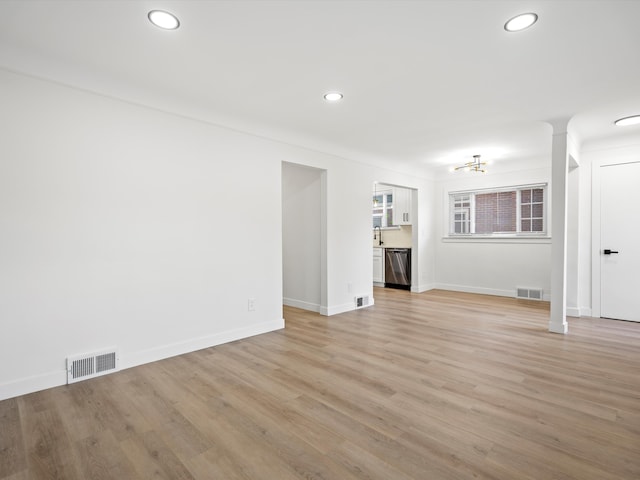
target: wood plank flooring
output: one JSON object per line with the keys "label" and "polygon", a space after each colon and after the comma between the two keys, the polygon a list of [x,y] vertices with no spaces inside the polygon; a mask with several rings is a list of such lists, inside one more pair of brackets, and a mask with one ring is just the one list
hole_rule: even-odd
{"label": "wood plank flooring", "polygon": [[326,480],[379,479],[383,480],[438,479],[640,479],[640,324],[591,318],[569,319],[569,336],[547,333],[548,304],[442,291],[414,294],[400,290],[375,289],[376,306],[328,318],[285,307],[286,329],[93,379],[0,402],[0,480],[45,479],[308,479]]}

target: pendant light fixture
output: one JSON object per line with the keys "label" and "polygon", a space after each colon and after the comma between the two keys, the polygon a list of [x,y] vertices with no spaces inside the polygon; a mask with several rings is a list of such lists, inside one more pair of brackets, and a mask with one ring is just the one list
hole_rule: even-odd
{"label": "pendant light fixture", "polygon": [[465,163],[465,164],[454,169],[456,171],[461,170],[478,172],[482,173],[486,173],[485,167],[487,163],[485,162],[481,162],[480,159],[481,155],[473,155],[473,161]]}

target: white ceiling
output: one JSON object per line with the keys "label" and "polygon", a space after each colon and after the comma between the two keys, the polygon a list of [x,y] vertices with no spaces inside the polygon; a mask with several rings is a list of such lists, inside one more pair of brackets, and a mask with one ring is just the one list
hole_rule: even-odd
{"label": "white ceiling", "polygon": [[[549,120],[573,117],[572,132],[580,141],[615,135],[640,135],[640,127],[613,127],[612,120],[640,112],[640,1],[575,1],[551,0],[313,1],[216,1],[90,0],[64,1],[0,0],[0,66],[112,96],[378,165],[392,164],[397,169],[422,174],[445,172],[450,165],[464,163],[477,153],[500,169],[524,161],[548,161],[551,145]],[[177,31],[164,31],[150,24],[146,15],[151,8],[175,12],[182,24]],[[502,28],[505,21],[517,14],[531,11],[538,13],[539,22],[524,32],[508,33]],[[332,89],[344,93],[344,101],[329,105],[321,96]]]}

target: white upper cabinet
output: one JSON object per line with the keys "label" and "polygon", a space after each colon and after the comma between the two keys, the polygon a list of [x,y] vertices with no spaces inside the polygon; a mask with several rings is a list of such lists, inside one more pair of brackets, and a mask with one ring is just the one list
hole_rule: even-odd
{"label": "white upper cabinet", "polygon": [[412,225],[412,211],[411,207],[412,203],[412,193],[410,189],[395,187],[393,190],[394,199],[393,212],[394,225]]}

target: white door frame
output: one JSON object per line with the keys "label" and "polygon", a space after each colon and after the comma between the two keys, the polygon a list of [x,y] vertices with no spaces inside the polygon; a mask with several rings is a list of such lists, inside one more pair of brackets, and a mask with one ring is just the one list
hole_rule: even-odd
{"label": "white door frame", "polygon": [[592,245],[591,253],[592,277],[591,289],[592,291],[592,317],[601,317],[601,252],[602,248],[601,241],[601,181],[600,168],[606,166],[620,165],[631,163],[638,163],[640,160],[636,152],[629,152],[629,155],[615,155],[615,159],[596,159],[592,164]]}

